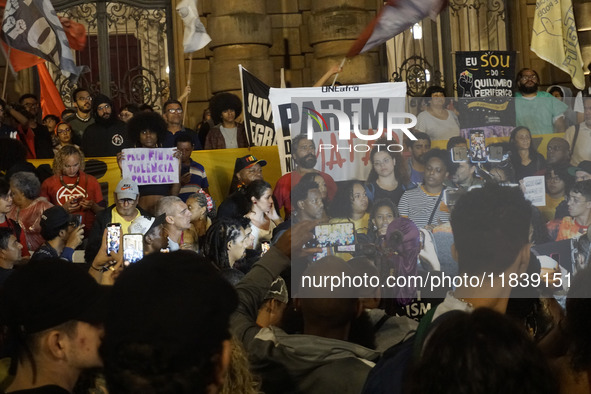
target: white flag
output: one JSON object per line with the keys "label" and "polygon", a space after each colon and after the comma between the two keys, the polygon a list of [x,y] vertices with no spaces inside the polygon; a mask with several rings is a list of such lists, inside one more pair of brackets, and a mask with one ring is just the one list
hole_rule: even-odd
{"label": "white flag", "polygon": [[183,39],[184,53],[190,53],[201,49],[207,45],[211,40],[210,36],[207,33],[203,24],[201,23],[197,9],[197,0],[183,0],[177,5],[176,9],[182,19],[184,26],[184,37]]}

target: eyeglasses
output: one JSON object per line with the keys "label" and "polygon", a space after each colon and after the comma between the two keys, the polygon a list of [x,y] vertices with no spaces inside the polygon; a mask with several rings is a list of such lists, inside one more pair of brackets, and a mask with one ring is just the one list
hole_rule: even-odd
{"label": "eyeglasses", "polygon": [[64,129],[60,129],[56,132],[59,134],[69,133],[71,132],[71,128],[66,128]]}
{"label": "eyeglasses", "polygon": [[122,199],[118,199],[118,203],[122,204],[122,205],[134,203],[136,201],[133,199],[126,198]]}
{"label": "eyeglasses", "polygon": [[167,112],[172,114],[177,113],[177,114],[181,114],[183,113],[183,109],[181,108],[171,108],[167,109]]}
{"label": "eyeglasses", "polygon": [[36,103],[23,103],[24,107],[29,108],[33,108],[38,106],[40,104]]}
{"label": "eyeglasses", "polygon": [[546,178],[547,182],[560,182],[561,180],[561,178],[557,176],[553,176],[555,177],[548,177]]}
{"label": "eyeglasses", "polygon": [[109,109],[112,107],[108,104],[103,104],[105,105],[102,105],[98,107],[97,106],[97,110],[102,110]]}
{"label": "eyeglasses", "polygon": [[535,75],[525,75],[520,78],[520,81],[524,82],[528,80],[537,81],[538,77]]}
{"label": "eyeglasses", "polygon": [[91,101],[94,99],[90,96],[85,96],[87,97],[79,97],[78,96],[77,101]]}

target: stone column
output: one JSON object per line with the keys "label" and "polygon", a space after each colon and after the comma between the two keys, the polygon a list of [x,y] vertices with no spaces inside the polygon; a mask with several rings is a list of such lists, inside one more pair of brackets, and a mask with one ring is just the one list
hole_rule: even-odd
{"label": "stone column", "polygon": [[239,91],[241,87],[238,65],[241,64],[264,82],[271,85],[273,81],[273,66],[269,56],[269,48],[272,44],[271,25],[270,20],[266,12],[266,0],[235,0],[227,1],[211,0],[212,13],[208,18],[208,31],[212,39],[209,47],[213,52],[213,56],[210,60],[210,72],[211,90],[213,94],[224,91]]}
{"label": "stone column", "polygon": [[[352,44],[375,15],[375,1],[363,0],[324,0],[311,2],[311,13],[309,25],[309,39],[314,51],[311,74],[313,81],[318,80],[332,64],[340,64]],[[372,83],[380,81],[377,51],[373,50],[346,61],[343,71],[337,79],[344,84]],[[332,83],[332,78],[324,84]]]}
{"label": "stone column", "polygon": [[591,0],[580,0],[578,1],[573,1],[573,7],[578,35],[579,43],[584,64],[585,73],[590,73],[591,71],[588,67],[591,62]]}

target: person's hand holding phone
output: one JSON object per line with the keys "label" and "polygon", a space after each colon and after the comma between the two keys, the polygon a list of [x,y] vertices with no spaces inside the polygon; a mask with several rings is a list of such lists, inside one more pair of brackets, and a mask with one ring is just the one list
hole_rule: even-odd
{"label": "person's hand holding phone", "polygon": [[76,227],[69,236],[67,241],[66,242],[65,246],[70,248],[75,249],[81,244],[84,238],[84,226],[83,224]]}
{"label": "person's hand holding phone", "polygon": [[[123,248],[119,248],[119,252],[111,251],[107,254],[107,238],[108,228],[106,228],[103,233],[102,241],[101,246],[92,264],[95,271],[100,270],[106,266],[110,267],[120,262],[123,263]],[[120,245],[122,241],[120,236]]]}
{"label": "person's hand holding phone", "polygon": [[70,197],[62,206],[64,209],[70,213],[74,212],[80,209],[80,197],[78,196],[79,197],[70,196]]}
{"label": "person's hand holding phone", "polygon": [[189,172],[185,172],[180,178],[181,185],[185,185],[189,183],[191,178],[191,173]]}

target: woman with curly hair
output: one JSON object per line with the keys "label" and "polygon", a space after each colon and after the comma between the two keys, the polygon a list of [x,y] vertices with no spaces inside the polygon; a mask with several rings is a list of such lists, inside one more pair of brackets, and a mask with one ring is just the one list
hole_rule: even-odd
{"label": "woman with curly hair", "polygon": [[367,234],[369,225],[369,219],[370,215],[368,211],[369,201],[363,182],[357,180],[353,180],[341,184],[338,189],[337,196],[341,196],[341,198],[335,198],[329,208],[329,214],[332,218],[330,223],[351,222],[355,224],[355,230],[357,234]]}
{"label": "woman with curly hair", "polygon": [[[167,126],[165,120],[158,114],[154,112],[141,112],[132,117],[127,123],[127,131],[130,139],[136,148],[156,148],[161,147],[167,132]],[[180,188],[180,183],[174,184],[166,184],[144,185],[139,186],[140,198],[138,204],[141,208],[153,215],[157,204],[163,196],[174,195],[178,195]],[[122,152],[118,156],[118,161],[121,167],[120,161],[123,157]]]}
{"label": "woman with curly hair", "polygon": [[222,149],[241,148],[248,147],[249,143],[247,137],[243,124],[237,123],[235,119],[241,114],[242,108],[242,104],[240,100],[236,95],[229,93],[219,93],[210,100],[211,115],[216,126],[211,129],[207,134],[204,149]]}
{"label": "woman with curly hair", "polygon": [[85,224],[86,233],[91,229],[95,219],[95,215],[104,209],[105,203],[100,186],[96,178],[84,172],[84,155],[79,148],[73,145],[66,145],[59,150],[55,156],[52,168],[55,175],[45,180],[41,186],[41,196],[47,198],[52,204],[62,206],[65,210],[71,214],[82,215],[82,224]]}

